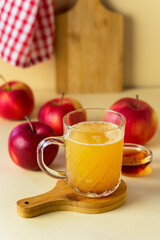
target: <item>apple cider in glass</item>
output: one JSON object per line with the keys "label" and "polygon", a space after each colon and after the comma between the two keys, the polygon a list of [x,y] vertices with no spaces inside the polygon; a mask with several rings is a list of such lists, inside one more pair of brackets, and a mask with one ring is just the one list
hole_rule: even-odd
{"label": "apple cider in glass", "polygon": [[[90,197],[94,198],[107,196],[115,191],[118,187],[121,181],[121,174],[123,151],[123,144],[125,125],[125,118],[119,113],[111,110],[91,108],[89,109],[79,109],[69,113],[63,118],[64,134],[62,137],[53,137],[45,139],[38,145],[38,164],[43,171],[49,175],[58,179],[64,179],[72,189],[81,195],[86,197]],[[63,145],[65,149],[66,168],[65,171],[56,171],[52,169],[50,170],[45,164],[43,157],[43,152],[45,147],[51,144],[56,144]]]}
{"label": "apple cider in glass", "polygon": [[[71,127],[79,131],[74,131],[71,129],[66,140],[66,166],[67,178],[69,185],[84,194],[89,193],[94,193],[98,195],[104,193],[107,189],[107,194],[113,191],[115,187],[118,187],[120,179],[121,169],[122,165],[123,145],[123,136],[120,129],[116,129],[118,126],[112,123],[94,121],[92,122],[81,122]],[[110,133],[110,129],[115,130]]]}

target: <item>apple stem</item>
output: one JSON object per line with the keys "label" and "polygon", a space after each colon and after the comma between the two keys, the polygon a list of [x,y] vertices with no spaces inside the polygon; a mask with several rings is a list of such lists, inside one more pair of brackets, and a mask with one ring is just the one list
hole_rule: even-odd
{"label": "apple stem", "polygon": [[138,108],[138,101],[139,95],[137,93],[136,98],[136,108]]}
{"label": "apple stem", "polygon": [[31,119],[27,116],[25,116],[25,118],[28,122],[30,126],[32,133],[35,134],[36,132],[34,127],[30,120]]}
{"label": "apple stem", "polygon": [[60,102],[61,105],[63,102],[64,97],[65,93],[66,92],[62,92],[62,96]]}
{"label": "apple stem", "polygon": [[0,78],[3,80],[7,87],[6,90],[10,91],[11,89],[11,88],[8,83],[6,79],[1,75],[0,74]]}

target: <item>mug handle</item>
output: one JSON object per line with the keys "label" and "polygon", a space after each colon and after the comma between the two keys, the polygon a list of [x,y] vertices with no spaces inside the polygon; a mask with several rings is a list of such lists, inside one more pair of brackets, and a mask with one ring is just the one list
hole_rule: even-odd
{"label": "mug handle", "polygon": [[47,166],[44,162],[44,153],[43,155],[44,150],[47,146],[52,144],[61,145],[64,147],[64,138],[62,137],[50,137],[43,139],[39,144],[37,148],[37,161],[40,168],[43,172],[50,176],[58,179],[62,179],[65,180],[66,178],[66,176],[65,171],[57,171],[52,169],[48,167]]}

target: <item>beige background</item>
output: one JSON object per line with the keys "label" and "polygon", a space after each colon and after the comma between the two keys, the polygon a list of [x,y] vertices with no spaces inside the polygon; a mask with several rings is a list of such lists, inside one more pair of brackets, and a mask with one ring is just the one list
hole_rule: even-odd
{"label": "beige background", "polygon": [[[159,24],[160,20],[160,0],[151,0],[153,1],[145,0],[101,0],[106,4],[108,8],[114,11],[122,13],[124,16],[125,29],[124,38],[124,77],[123,81],[124,87],[141,87],[160,86],[160,68],[159,64],[160,60],[160,28]],[[4,75],[6,79],[10,80],[13,79],[17,79],[25,82],[29,84],[32,88],[37,89],[44,89],[44,90],[49,88],[55,90],[55,63],[54,56],[49,60],[27,69],[23,69],[16,67],[12,66],[0,59],[0,74]]]}
{"label": "beige background", "polygon": [[102,0],[102,1],[106,3],[109,8],[123,14],[124,16],[125,29],[124,42],[124,85],[127,86],[139,87],[140,86],[160,86],[160,29],[160,1],[158,0]]}

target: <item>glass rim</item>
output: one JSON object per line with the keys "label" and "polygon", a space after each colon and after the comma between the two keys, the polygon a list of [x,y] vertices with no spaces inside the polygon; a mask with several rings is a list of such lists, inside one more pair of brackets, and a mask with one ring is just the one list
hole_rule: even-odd
{"label": "glass rim", "polygon": [[152,156],[152,151],[146,146],[134,143],[124,143],[123,146],[124,149],[128,149],[126,148],[131,149],[135,149],[141,151],[139,150],[143,150],[147,152],[148,156],[145,158],[147,159]]}
{"label": "glass rim", "polygon": [[[89,132],[86,130],[81,130],[74,127],[74,124],[73,126],[69,125],[66,121],[66,119],[69,115],[74,113],[75,112],[87,110],[87,111],[90,110],[101,110],[113,113],[118,115],[123,119],[123,123],[119,126],[117,124],[117,127],[105,130],[99,131],[100,132],[105,132],[112,131],[118,129],[122,127],[126,124],[126,118],[120,113],[116,111],[105,108],[79,108],[81,109],[77,109],[66,114],[63,118],[63,124],[67,126],[68,128],[74,130],[74,131]],[[103,120],[102,120],[102,121],[106,122]]]}

